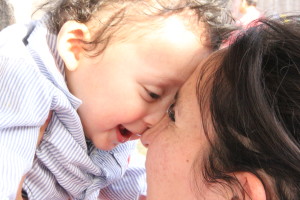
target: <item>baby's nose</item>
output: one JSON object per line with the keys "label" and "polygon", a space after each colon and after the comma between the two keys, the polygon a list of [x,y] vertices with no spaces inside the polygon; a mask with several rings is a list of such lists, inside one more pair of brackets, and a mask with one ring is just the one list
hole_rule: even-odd
{"label": "baby's nose", "polygon": [[165,114],[165,117],[161,119],[161,121],[154,126],[144,132],[141,136],[141,141],[144,146],[147,147],[151,144],[153,139],[154,139],[156,135],[162,133],[164,129],[168,126],[169,119]]}
{"label": "baby's nose", "polygon": [[125,124],[122,124],[127,130],[131,132],[131,135],[132,139],[139,139],[144,132],[148,129],[149,129],[148,123],[147,125],[142,118],[139,120],[137,120],[133,122]]}
{"label": "baby's nose", "polygon": [[155,111],[151,113],[150,113],[146,116],[144,117],[144,121],[147,126],[147,128],[150,128],[157,124],[163,117],[165,113],[165,112],[166,111],[162,110],[157,111],[159,110]]}

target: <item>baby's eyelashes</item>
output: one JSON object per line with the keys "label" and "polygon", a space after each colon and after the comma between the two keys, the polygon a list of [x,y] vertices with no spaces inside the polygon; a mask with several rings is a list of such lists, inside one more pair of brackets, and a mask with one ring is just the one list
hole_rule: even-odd
{"label": "baby's eyelashes", "polygon": [[151,102],[153,102],[161,98],[161,93],[163,92],[152,91],[155,89],[151,89],[144,87],[145,93],[146,91],[146,96],[144,97],[146,101]]}
{"label": "baby's eyelashes", "polygon": [[155,100],[160,98],[160,95],[157,94],[153,92],[149,91],[148,92],[149,96],[153,99]]}

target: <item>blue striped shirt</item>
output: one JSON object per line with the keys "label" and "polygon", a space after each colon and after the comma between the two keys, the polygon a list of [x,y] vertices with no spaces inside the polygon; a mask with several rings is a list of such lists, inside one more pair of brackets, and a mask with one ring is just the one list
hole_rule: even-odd
{"label": "blue striped shirt", "polygon": [[[128,158],[135,147],[135,142],[129,142],[119,145],[111,151],[105,151],[95,148],[90,142],[86,141],[80,119],[76,111],[82,102],[70,93],[65,82],[63,62],[56,49],[56,35],[50,33],[42,20],[25,25],[17,24],[9,27],[0,32],[0,180],[0,199],[15,199],[17,189],[22,176],[27,175],[23,187],[27,193],[30,200],[46,200],[83,199],[88,200],[92,199],[131,200],[137,199],[140,193],[145,193],[145,170],[141,168],[128,168]],[[51,109],[53,111],[51,119],[47,127],[40,145],[36,148],[37,141],[40,128],[45,122]]]}

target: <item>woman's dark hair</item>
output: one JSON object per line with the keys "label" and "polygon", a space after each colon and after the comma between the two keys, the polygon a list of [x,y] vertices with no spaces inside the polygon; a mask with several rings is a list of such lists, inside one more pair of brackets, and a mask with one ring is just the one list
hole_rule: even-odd
{"label": "woman's dark hair", "polygon": [[[124,26],[125,31],[131,30],[136,33],[139,28],[138,24],[142,24],[147,19],[153,21],[153,17],[157,19],[162,16],[166,16],[187,11],[193,11],[195,17],[198,22],[192,24],[197,27],[199,22],[206,23],[208,35],[209,36],[212,49],[218,49],[222,41],[228,37],[230,32],[235,28],[232,25],[232,18],[227,7],[227,0],[204,0],[200,1],[196,0],[155,0],[151,1],[139,0],[61,0],[57,1],[49,1],[42,5],[39,9],[44,11],[49,15],[48,25],[51,31],[56,34],[58,33],[64,23],[69,20],[74,20],[80,23],[86,23],[95,18],[99,23],[99,29],[97,33],[97,37],[89,43],[96,45],[100,43],[104,44],[109,42],[115,33],[121,28],[121,24],[129,24],[129,26]],[[102,15],[106,13],[105,17],[99,19],[98,15]],[[151,30],[152,27],[147,23],[147,27]],[[106,14],[108,10],[109,15]]]}
{"label": "woman's dark hair", "polygon": [[208,111],[212,120],[215,138],[209,138],[211,147],[205,167],[204,175],[208,183],[225,183],[228,187],[238,181],[229,173],[238,172],[249,172],[255,174],[262,182],[267,192],[267,199],[300,200],[300,194],[300,16],[292,16],[283,18],[266,18],[259,21],[258,25],[240,33],[235,42],[226,49],[220,51],[207,61],[207,66],[213,66],[208,62],[219,60],[214,72],[210,77],[210,84],[202,85],[199,77],[197,89],[199,103],[202,109],[205,95],[201,89],[209,86],[209,94]]}

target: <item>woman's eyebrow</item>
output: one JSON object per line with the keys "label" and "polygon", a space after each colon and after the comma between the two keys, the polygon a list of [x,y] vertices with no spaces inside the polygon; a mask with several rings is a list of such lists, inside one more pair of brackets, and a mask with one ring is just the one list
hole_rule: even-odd
{"label": "woman's eyebrow", "polygon": [[174,97],[174,101],[177,106],[181,101],[181,90],[180,90],[178,91],[177,91]]}
{"label": "woman's eyebrow", "polygon": [[174,102],[178,102],[177,101],[180,97],[179,98],[180,92],[181,91],[177,91],[174,97]]}
{"label": "woman's eyebrow", "polygon": [[179,91],[177,91],[174,97],[174,100],[177,100],[179,95]]}

